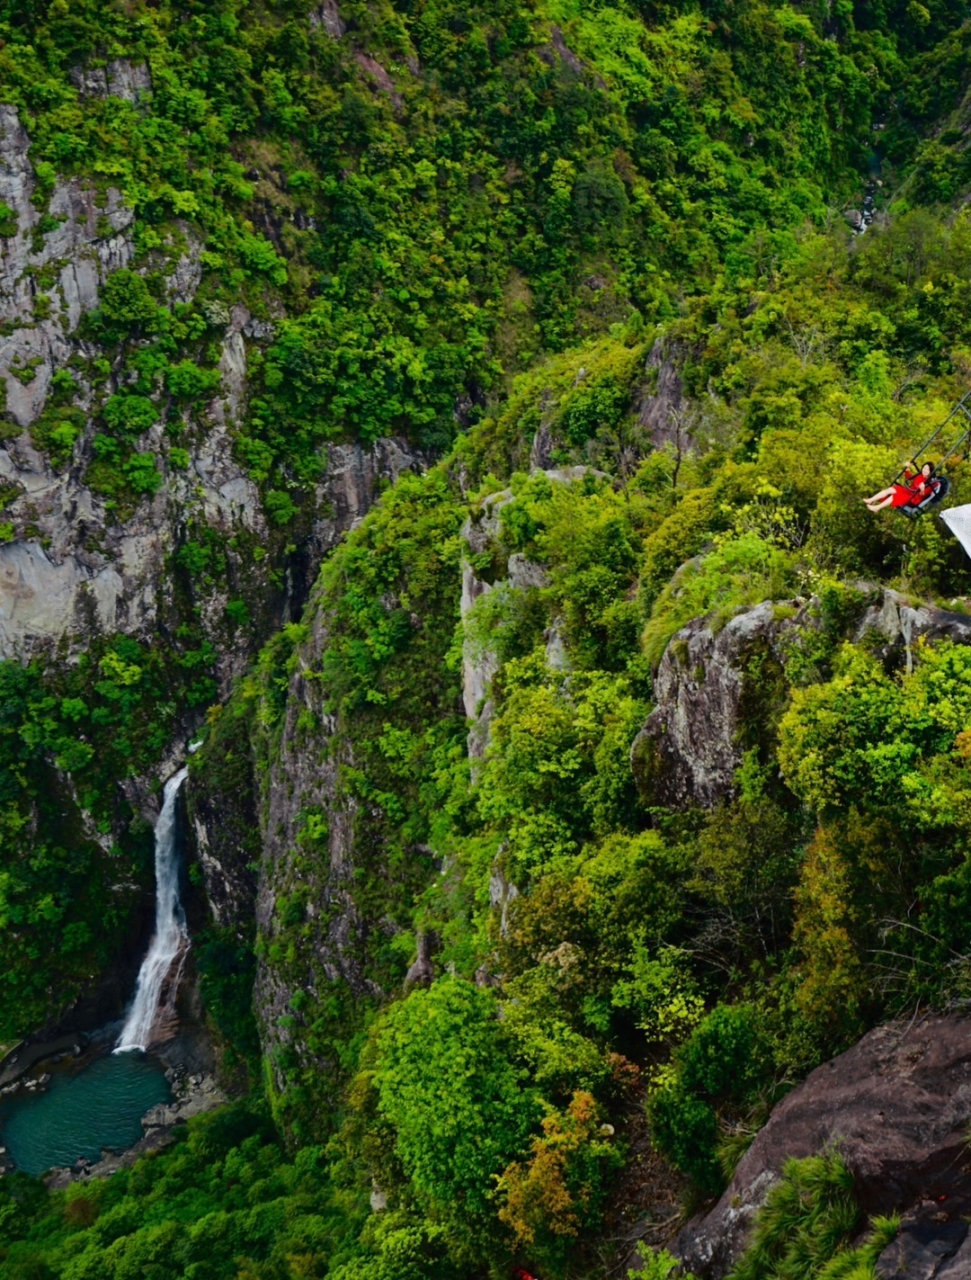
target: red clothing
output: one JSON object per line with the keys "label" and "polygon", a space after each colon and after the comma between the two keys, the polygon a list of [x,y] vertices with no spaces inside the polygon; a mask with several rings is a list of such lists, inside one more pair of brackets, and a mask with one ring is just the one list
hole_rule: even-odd
{"label": "red clothing", "polygon": [[908,467],[904,473],[904,482],[893,484],[892,506],[896,508],[908,505],[917,505],[926,497],[929,489],[934,480],[934,476],[924,477],[922,473],[914,474]]}

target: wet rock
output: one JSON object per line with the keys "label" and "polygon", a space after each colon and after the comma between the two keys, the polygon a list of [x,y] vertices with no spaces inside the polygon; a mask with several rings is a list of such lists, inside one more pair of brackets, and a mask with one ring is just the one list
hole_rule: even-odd
{"label": "wet rock", "polygon": [[159,1129],[166,1129],[199,1115],[204,1114],[226,1104],[228,1100],[212,1075],[194,1075],[187,1078],[183,1075],[183,1087],[176,1092],[171,1103],[158,1105],[148,1110],[141,1118],[142,1127],[148,1132]]}
{"label": "wet rock", "polygon": [[[882,1252],[875,1265],[875,1271],[880,1280],[934,1280],[958,1253],[968,1234],[968,1224],[962,1221],[938,1221],[937,1206],[930,1204],[925,1211],[925,1216],[905,1220],[895,1240]],[[959,1273],[965,1276],[971,1275],[971,1269]]]}
{"label": "wet rock", "polygon": [[859,232],[864,226],[864,219],[862,211],[851,209],[844,212],[844,219],[855,231]]}
{"label": "wet rock", "polygon": [[967,1280],[971,1275],[971,1237],[966,1236],[964,1242],[952,1257],[943,1261],[934,1275],[934,1280]]}
{"label": "wet rock", "polygon": [[[955,1226],[971,1209],[971,1181],[967,1143],[968,1124],[971,1119],[971,1018],[941,1015],[915,1022],[889,1024],[871,1031],[853,1048],[816,1070],[777,1106],[741,1162],[726,1192],[710,1212],[689,1222],[677,1237],[672,1250],[703,1280],[722,1280],[745,1247],[756,1211],[780,1176],[785,1159],[806,1157],[836,1144],[852,1173],[861,1207],[868,1215],[910,1211],[915,1224],[905,1229],[900,1249],[885,1251],[887,1269],[910,1258],[916,1268],[936,1256],[939,1268],[960,1243]],[[948,1274],[944,1267],[927,1275]]]}

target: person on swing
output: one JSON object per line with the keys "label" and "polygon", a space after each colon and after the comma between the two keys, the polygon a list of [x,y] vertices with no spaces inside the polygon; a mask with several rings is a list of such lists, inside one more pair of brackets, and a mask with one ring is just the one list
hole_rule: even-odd
{"label": "person on swing", "polygon": [[877,512],[890,506],[895,508],[920,504],[927,495],[935,474],[935,464],[929,461],[924,463],[918,472],[915,461],[905,467],[902,483],[896,483],[863,500],[871,512]]}

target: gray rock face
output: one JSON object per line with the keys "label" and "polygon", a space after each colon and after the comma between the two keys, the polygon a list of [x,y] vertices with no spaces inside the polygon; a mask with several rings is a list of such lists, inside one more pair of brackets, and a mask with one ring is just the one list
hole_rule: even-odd
{"label": "gray rock face", "polygon": [[[27,432],[0,448],[0,481],[21,493],[6,512],[17,534],[32,527],[35,536],[0,546],[0,656],[26,655],[76,629],[146,629],[155,622],[155,596],[166,542],[158,497],[125,531],[110,528],[102,503],[69,472],[56,474],[33,447]],[[63,221],[34,248],[34,232],[41,215],[31,202],[37,183],[28,157],[29,139],[14,108],[0,105],[0,198],[14,210],[18,224],[17,235],[0,240],[0,305],[6,318],[21,325],[0,340],[0,372],[6,391],[6,410],[15,424],[27,429],[43,411],[53,376],[80,347],[74,333],[83,315],[97,305],[99,288],[107,275],[128,263],[133,251],[130,230],[133,213],[122,205],[119,191],[108,189],[106,206],[98,207],[94,190],[75,180],[55,185],[48,211]],[[46,295],[48,316],[39,307],[36,273],[44,268],[57,270],[57,285]]]}
{"label": "gray rock face", "polygon": [[416,986],[429,986],[434,981],[435,975],[434,956],[441,946],[441,940],[437,934],[419,931],[416,938],[416,958],[409,968],[403,983],[403,991],[407,991]]}
{"label": "gray rock face", "polygon": [[146,94],[151,92],[153,86],[149,69],[146,64],[134,64],[128,59],[116,59],[107,63],[105,67],[75,67],[70,74],[72,82],[82,97],[104,98],[109,96],[116,97],[135,104]]}
{"label": "gray rock face", "polygon": [[883,589],[880,600],[868,608],[856,628],[853,638],[856,642],[881,638],[884,642],[879,648],[881,659],[892,665],[903,665],[910,671],[913,658],[913,644],[921,638],[931,641],[949,640],[961,644],[971,643],[971,616],[922,605],[914,606],[898,593],[889,589]]}
{"label": "gray rock face", "polygon": [[[268,535],[257,488],[233,457],[230,430],[244,412],[247,390],[246,341],[266,341],[273,329],[238,305],[228,316],[221,359],[222,391],[210,407],[208,430],[193,445],[188,470],[167,469],[162,489],[120,524],[82,479],[83,440],[76,445],[73,464],[56,471],[32,444],[28,429],[43,411],[54,374],[76,353],[93,354],[75,335],[82,316],[96,306],[104,277],[130,262],[132,211],[122,206],[119,192],[108,190],[106,207],[98,208],[94,191],[73,180],[55,186],[48,209],[63,220],[35,249],[33,232],[41,215],[30,202],[37,185],[28,154],[30,141],[13,107],[0,106],[0,196],[18,216],[18,234],[0,240],[0,298],[4,314],[20,325],[0,341],[0,376],[6,389],[7,413],[25,432],[0,446],[0,485],[16,495],[3,512],[14,530],[14,540],[0,545],[0,657],[29,657],[66,639],[70,653],[92,633],[117,631],[150,638],[165,619],[173,596],[167,565],[193,518],[228,535],[242,530],[265,542]],[[297,616],[324,556],[371,504],[381,482],[423,462],[401,441],[383,440],[371,446],[335,445],[328,447],[325,474],[315,494],[316,517],[309,536],[293,557],[279,622]],[[134,101],[151,87],[147,69],[121,61],[75,74],[81,92],[116,95]],[[200,281],[202,244],[187,232],[187,247],[167,278],[170,299],[190,301]],[[210,635],[221,626],[228,590],[215,588],[196,602]],[[218,675],[223,692],[245,666],[249,655],[242,647],[221,655]],[[54,266],[59,284],[49,294],[47,319],[38,314],[35,272]],[[143,446],[165,466],[160,424],[147,433]],[[270,566],[233,564],[234,577],[265,579]]]}
{"label": "gray rock face", "polygon": [[722,1280],[745,1248],[755,1213],[779,1177],[786,1158],[803,1158],[835,1143],[853,1174],[860,1204],[869,1215],[909,1211],[900,1243],[883,1252],[878,1273],[884,1276],[967,1278],[971,1251],[963,1244],[963,1218],[971,1207],[971,1185],[967,1173],[967,1132],[971,1114],[971,1018],[933,1015],[917,1023],[890,1024],[871,1031],[852,1049],[819,1068],[780,1103],[740,1163],[730,1185],[711,1212],[686,1224],[672,1246],[687,1268],[706,1280]]}
{"label": "gray rock face", "polygon": [[[490,695],[491,683],[498,669],[499,659],[494,649],[466,635],[463,645],[463,702],[466,715],[471,722],[468,738],[468,754],[473,761],[483,758],[488,742],[489,729],[495,708]],[[467,520],[461,531],[470,555],[481,555],[496,542],[500,530],[501,510],[513,500],[511,491],[504,490],[484,500],[480,516]],[[468,558],[463,560],[460,610],[463,623],[477,601],[493,591],[495,584],[478,575]]]}
{"label": "gray rock face", "polygon": [[[466,715],[472,723],[469,731],[468,752],[473,761],[482,759],[488,744],[489,728],[495,709],[490,693],[491,683],[498,669],[499,660],[494,648],[467,637],[463,647],[463,698]],[[506,557],[505,574],[488,579],[476,572],[469,558],[464,559],[461,593],[461,615],[464,621],[478,600],[498,587],[507,585],[516,591],[548,586],[549,576],[545,567],[517,552]],[[507,489],[485,498],[480,511],[463,525],[462,535],[471,556],[480,556],[490,550],[497,551],[502,509],[513,501],[512,491]],[[547,661],[554,670],[566,670],[569,664],[559,627],[554,620],[547,633]],[[586,466],[579,465],[542,471],[554,483],[569,484],[589,474],[604,475]],[[534,466],[533,473],[544,469]]]}
{"label": "gray rock face", "polygon": [[938,1205],[928,1201],[916,1215],[903,1222],[898,1236],[881,1254],[874,1269],[880,1280],[932,1280],[949,1277],[953,1280],[964,1280],[971,1275],[971,1241],[967,1241],[968,1229],[966,1222],[943,1220]]}
{"label": "gray rock face", "polygon": [[[133,212],[122,205],[120,191],[108,189],[105,207],[98,207],[95,189],[77,180],[57,183],[49,199],[48,214],[61,220],[57,228],[43,235],[41,247],[34,249],[34,232],[43,214],[30,203],[37,184],[28,156],[29,138],[14,107],[0,104],[0,199],[10,207],[17,220],[17,234],[0,239],[0,310],[7,322],[19,326],[0,340],[0,374],[6,386],[6,411],[18,426],[27,427],[40,415],[54,374],[67,363],[74,350],[70,337],[83,315],[97,305],[98,289],[107,274],[128,264],[134,251],[130,234]],[[36,287],[37,274],[45,268],[56,271],[57,284],[46,293]],[[41,293],[46,300],[45,308],[37,306]]]}
{"label": "gray rock face", "polygon": [[680,370],[688,353],[682,344],[668,342],[659,338],[653,345],[646,361],[646,371],[650,373],[656,370],[656,380],[651,388],[643,392],[637,405],[638,424],[650,432],[653,446],[657,449],[670,442],[686,447],[691,443],[690,433],[684,431],[682,419],[686,404]]}
{"label": "gray rock face", "polygon": [[310,24],[312,28],[322,28],[331,39],[338,40],[343,36],[346,30],[346,25],[340,15],[336,0],[324,0],[310,13]]}
{"label": "gray rock face", "polygon": [[654,685],[656,707],[632,745],[631,760],[640,788],[655,803],[678,807],[693,804],[710,807],[730,794],[743,749],[739,739],[740,718],[747,689],[746,663],[756,652],[779,660],[780,642],[799,620],[778,620],[773,602],[764,602],[735,616],[717,635],[706,619],[695,619],[672,639],[661,661]]}
{"label": "gray rock face", "polygon": [[[692,805],[710,807],[730,796],[744,749],[746,721],[762,719],[774,696],[785,691],[771,688],[772,675],[781,676],[787,645],[799,629],[818,626],[816,599],[790,605],[779,617],[779,605],[767,601],[741,611],[716,633],[709,619],[695,619],[672,638],[661,660],[654,684],[655,708],[632,745],[631,760],[640,788],[650,802],[677,807]],[[918,638],[971,643],[971,617],[931,607],[914,607],[895,591],[860,585],[871,590],[875,600],[862,615],[848,639],[871,642],[888,667],[909,667]]]}
{"label": "gray rock face", "polygon": [[[256,904],[256,918],[260,937],[271,944],[279,928],[277,898],[308,887],[311,891],[305,910],[312,937],[302,943],[298,982],[315,998],[318,982],[341,982],[356,996],[382,997],[382,991],[364,975],[361,942],[366,927],[350,891],[356,875],[353,860],[354,828],[359,805],[340,784],[339,771],[353,762],[334,748],[336,724],[324,711],[320,682],[312,678],[327,643],[327,615],[311,601],[307,611],[313,619],[311,634],[296,655],[297,664],[290,679],[280,745],[263,790],[261,820],[263,855]],[[258,959],[254,998],[264,1051],[282,1088],[283,1076],[275,1060],[279,1048],[295,1051],[302,1067],[323,1071],[330,1065],[313,1058],[299,1029],[293,1029],[290,1002],[295,992],[295,974],[277,963],[264,951]],[[300,870],[307,818],[310,812],[326,816],[325,847],[314,845],[314,881],[309,885],[306,870]],[[314,723],[312,752],[307,750],[307,717]]]}
{"label": "gray rock face", "polygon": [[[240,794],[222,797],[205,793],[197,799],[190,784],[189,806],[192,824],[191,843],[203,874],[207,900],[214,922],[222,928],[231,928],[244,937],[251,933],[256,891],[256,877],[254,869],[259,857],[258,825],[252,791],[253,781],[250,773]],[[237,820],[226,823],[227,816]]]}
{"label": "gray rock face", "polygon": [[[190,844],[201,869],[212,920],[222,927],[235,927],[240,936],[251,934],[257,902],[257,868],[262,852],[256,781],[248,742],[243,738],[206,749],[211,756],[215,752],[216,779],[212,782],[205,771],[190,776],[187,792]],[[400,440],[385,439],[367,448],[357,445],[329,446],[327,472],[317,491],[318,517],[302,550],[303,559],[289,577],[286,607],[294,617],[310,588],[309,579],[346,532],[355,526],[374,502],[382,482],[397,479],[406,469],[421,470],[426,461]],[[306,804],[327,805],[337,785],[333,776],[322,782],[303,760],[302,752],[290,735],[297,732],[289,720],[283,736],[290,746],[274,785],[285,779],[263,824],[265,831],[286,812],[287,820],[270,843],[273,862],[293,852],[293,846],[283,849],[288,831],[295,840],[300,824],[300,799],[292,794],[289,770],[292,764]],[[278,886],[275,871],[264,884],[263,917],[268,920]],[[317,706],[308,681],[299,688]],[[284,864],[280,874],[286,879],[288,873]],[[311,788],[304,792],[303,781]]]}

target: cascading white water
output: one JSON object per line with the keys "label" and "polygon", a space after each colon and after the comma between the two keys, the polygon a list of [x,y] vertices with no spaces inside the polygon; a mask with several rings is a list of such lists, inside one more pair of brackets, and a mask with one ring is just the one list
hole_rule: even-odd
{"label": "cascading white water", "polygon": [[176,808],[179,789],[187,775],[187,768],[182,768],[165,783],[162,806],[155,830],[156,913],[155,932],[139,972],[135,997],[114,1052],[147,1048],[151,1040],[166,979],[177,958],[184,955],[188,942],[185,917],[179,895],[179,873],[176,834]]}

